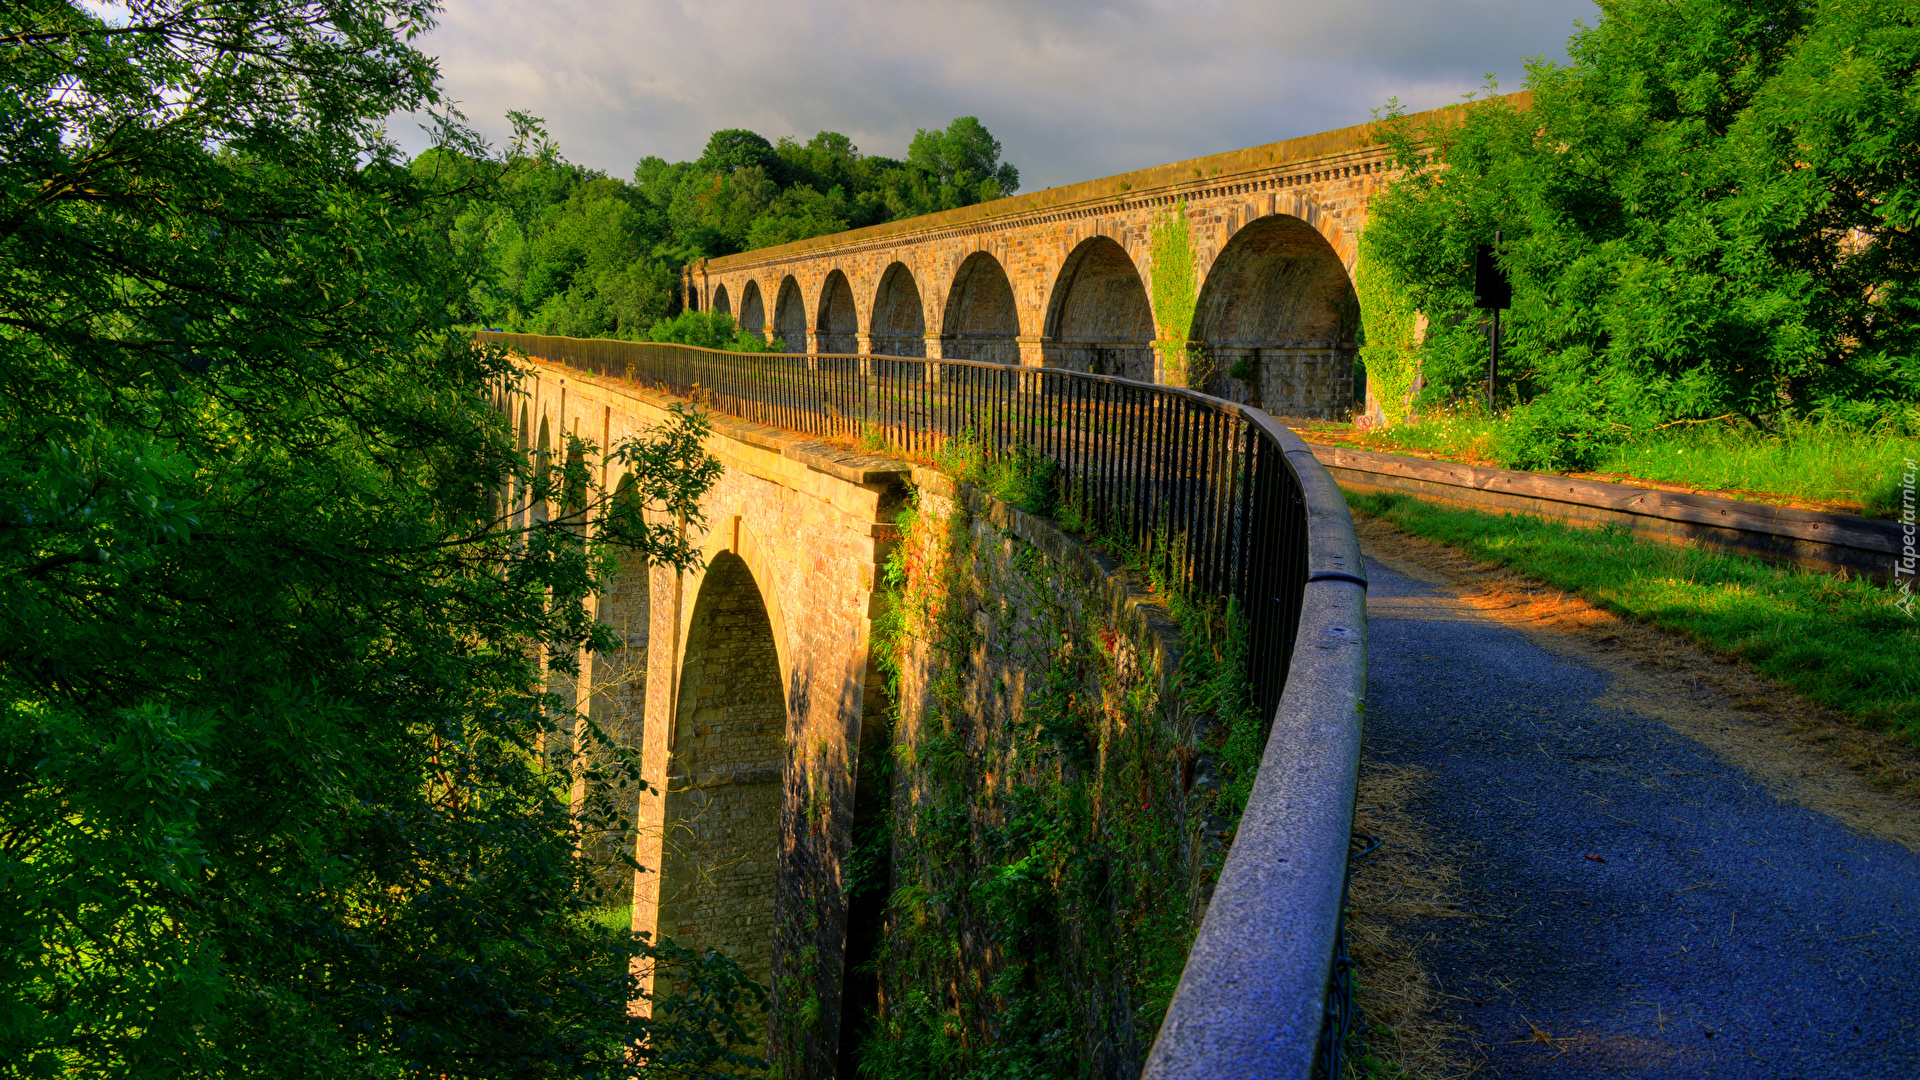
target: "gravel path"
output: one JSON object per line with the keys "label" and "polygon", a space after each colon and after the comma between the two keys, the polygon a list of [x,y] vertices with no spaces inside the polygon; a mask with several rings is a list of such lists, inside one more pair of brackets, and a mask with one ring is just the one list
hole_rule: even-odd
{"label": "gravel path", "polygon": [[1444,1012],[1470,1030],[1486,1077],[1920,1077],[1920,857],[1907,846],[1851,829],[1833,817],[1775,796],[1781,788],[1631,702],[1618,669],[1498,620],[1406,562],[1383,563],[1370,551],[1368,757],[1429,770],[1428,790],[1409,807],[1460,866],[1461,904],[1479,915],[1417,926],[1418,957],[1447,996]]}

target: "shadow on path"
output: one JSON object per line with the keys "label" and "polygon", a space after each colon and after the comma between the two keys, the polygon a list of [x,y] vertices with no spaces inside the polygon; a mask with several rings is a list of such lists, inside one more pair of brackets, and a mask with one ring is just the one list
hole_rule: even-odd
{"label": "shadow on path", "polygon": [[1421,959],[1447,997],[1443,1012],[1469,1029],[1492,1077],[1920,1077],[1920,856],[1902,844],[1856,831],[1825,813],[1775,797],[1779,790],[1635,703],[1619,672],[1504,624],[1407,565],[1370,554],[1368,758],[1430,771],[1429,789],[1409,807],[1459,861],[1462,904],[1484,916],[1415,926]]}

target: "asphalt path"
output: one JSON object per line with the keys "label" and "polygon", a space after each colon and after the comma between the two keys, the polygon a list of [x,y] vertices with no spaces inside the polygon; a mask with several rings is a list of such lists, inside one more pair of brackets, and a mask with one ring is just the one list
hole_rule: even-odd
{"label": "asphalt path", "polygon": [[1445,995],[1445,1013],[1468,1029],[1484,1077],[1920,1078],[1920,854],[1781,797],[1736,761],[1621,700],[1617,673],[1464,604],[1453,591],[1370,559],[1368,757],[1428,770],[1428,788],[1410,808],[1460,866],[1460,903],[1477,915],[1418,926],[1418,955]]}

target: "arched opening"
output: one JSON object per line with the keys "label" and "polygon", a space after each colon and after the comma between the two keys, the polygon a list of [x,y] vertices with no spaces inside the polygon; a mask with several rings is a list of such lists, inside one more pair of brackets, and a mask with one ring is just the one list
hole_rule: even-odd
{"label": "arched opening", "polygon": [[925,357],[925,319],[919,291],[910,271],[903,263],[894,262],[884,272],[876,295],[870,329],[870,349],[874,354],[899,357]]}
{"label": "arched opening", "polygon": [[807,352],[807,319],[803,297],[795,278],[789,274],[783,281],[777,298],[775,312],[775,333],[784,342],[785,352],[792,354],[803,354]]}
{"label": "arched opening", "polygon": [[985,252],[976,252],[964,261],[956,274],[948,296],[941,331],[944,357],[1010,364],[1019,364],[1018,334],[1019,326],[1014,296],[1005,271],[993,256]]}
{"label": "arched opening", "polygon": [[787,712],[771,622],[756,579],[742,558],[726,551],[714,556],[701,583],[689,626],[671,738],[660,875],[659,935],[691,947],[713,947],[737,959],[750,977],[765,983],[771,979],[774,904],[782,806]]}
{"label": "arched opening", "polygon": [[1117,242],[1105,236],[1095,236],[1079,244],[1065,261],[1050,298],[1043,355],[1047,365],[1149,381],[1153,381],[1153,321],[1147,290],[1131,258]]}
{"label": "arched opening", "polygon": [[729,293],[725,285],[721,284],[716,287],[714,294],[713,311],[719,314],[732,315]]}
{"label": "arched opening", "polygon": [[1353,285],[1340,259],[1326,239],[1307,222],[1289,215],[1273,215],[1251,222],[1234,235],[1214,263],[1199,296],[1192,337],[1200,342],[1211,393],[1253,403],[1275,414],[1344,419],[1353,409],[1354,363],[1360,311]]}
{"label": "arched opening", "polygon": [[758,283],[751,280],[744,286],[739,320],[740,326],[745,330],[756,335],[765,336],[766,320],[764,305]]}
{"label": "arched opening", "polygon": [[844,273],[837,269],[828,274],[822,290],[816,327],[816,339],[818,352],[825,355],[852,355],[858,352],[857,331],[858,323],[853,294]]}
{"label": "arched opening", "polygon": [[[551,445],[547,418],[543,413],[540,417],[531,468],[543,478],[551,463]],[[546,499],[530,500],[529,507],[532,522],[546,522],[549,518],[549,508]]]}
{"label": "arched opening", "polygon": [[887,839],[893,803],[890,762],[892,755],[891,721],[893,701],[888,680],[879,657],[870,652],[866,669],[862,714],[854,776],[854,806],[851,840],[856,850],[869,853],[843,881],[847,918],[841,993],[837,1076],[855,1077],[862,1043],[874,1034],[884,1001],[875,963],[881,948],[889,896],[893,885],[892,846]]}
{"label": "arched opening", "polygon": [[[581,845],[581,856],[591,864],[604,901],[610,905],[631,904],[634,885],[633,872],[619,857],[636,853],[639,789],[616,768],[613,747],[638,754],[642,747],[647,688],[651,609],[650,568],[644,557],[622,557],[617,571],[596,599],[595,620],[610,630],[615,643],[613,649],[593,652],[584,660],[588,701],[587,714],[606,739],[589,738],[585,764],[606,778],[590,787],[584,777],[576,784],[576,807],[588,826]],[[630,472],[617,485],[614,499],[617,513],[639,516],[640,510],[636,481]]]}

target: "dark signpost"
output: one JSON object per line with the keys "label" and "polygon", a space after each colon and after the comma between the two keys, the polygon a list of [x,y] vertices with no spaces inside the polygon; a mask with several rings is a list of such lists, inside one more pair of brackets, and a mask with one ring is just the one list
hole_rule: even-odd
{"label": "dark signpost", "polygon": [[1497,231],[1493,243],[1478,245],[1476,249],[1473,287],[1476,308],[1491,311],[1491,347],[1487,380],[1487,394],[1490,417],[1494,409],[1494,394],[1500,346],[1500,311],[1511,307],[1511,286],[1495,257],[1503,235]]}

